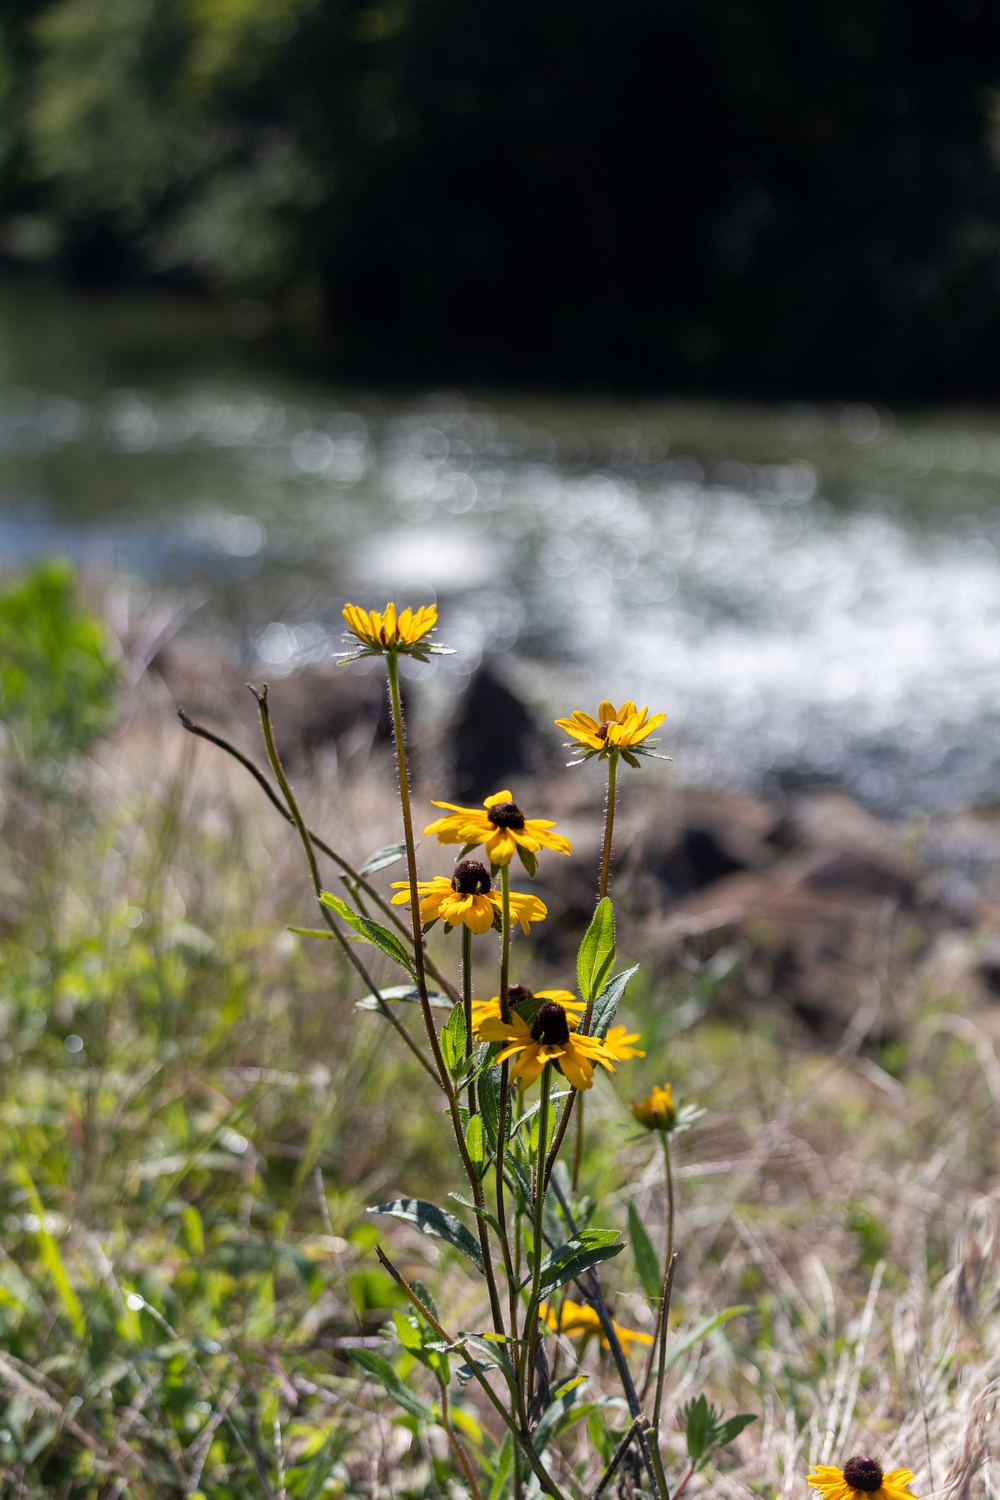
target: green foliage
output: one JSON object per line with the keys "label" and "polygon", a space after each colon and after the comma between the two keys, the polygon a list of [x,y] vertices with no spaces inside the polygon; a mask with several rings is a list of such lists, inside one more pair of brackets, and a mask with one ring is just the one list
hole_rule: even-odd
{"label": "green foliage", "polygon": [[[793,5],[642,3],[614,12],[593,0],[574,8],[571,25],[556,1],[463,7],[453,1],[247,0],[8,1],[0,8],[5,135],[0,183],[5,246],[80,274],[182,274],[228,292],[286,298],[317,323],[330,297],[342,360],[388,376],[411,370],[435,347],[436,373],[595,379],[628,368],[631,380],[793,391],[963,390],[992,378],[997,344],[998,168],[994,149],[997,23],[991,7],[929,7],[915,20],[901,0],[874,7],[861,0],[820,0],[806,15]],[[587,233],[594,218],[617,226],[610,238]],[[671,88],[662,88],[665,59],[679,62]],[[685,233],[666,234],[681,214]]]}
{"label": "green foliage", "polygon": [[[567,1242],[554,1248],[542,1258],[540,1296],[545,1297],[594,1266],[620,1253],[624,1247],[616,1230],[587,1229],[571,1237]],[[525,1277],[524,1285],[528,1284],[530,1277]]]}
{"label": "green foliage", "polygon": [[388,1215],[414,1225],[424,1234],[443,1239],[471,1260],[481,1273],[484,1269],[480,1244],[461,1221],[447,1211],[426,1201],[409,1198],[401,1198],[370,1209],[371,1213]]}
{"label": "green foliage", "polygon": [[658,1258],[633,1201],[628,1208],[629,1232],[637,1273],[645,1295],[654,1305],[658,1304],[662,1291],[662,1280]]}
{"label": "green foliage", "polygon": [[754,1414],[741,1414],[725,1420],[702,1394],[682,1408],[687,1450],[693,1465],[700,1467],[710,1459],[714,1451],[729,1444],[749,1425],[757,1419]]}
{"label": "green foliage", "polygon": [[589,1002],[595,1000],[602,989],[615,963],[615,929],[613,908],[609,898],[605,897],[599,901],[594,916],[580,945],[577,960],[577,971],[579,990],[583,999]]}
{"label": "green foliage", "polygon": [[110,641],[100,621],[82,611],[77,602],[75,570],[65,562],[53,560],[39,564],[32,572],[0,592],[0,722],[8,737],[8,750],[23,768],[60,759],[72,752],[86,751],[96,737],[108,728],[114,716],[117,680]]}

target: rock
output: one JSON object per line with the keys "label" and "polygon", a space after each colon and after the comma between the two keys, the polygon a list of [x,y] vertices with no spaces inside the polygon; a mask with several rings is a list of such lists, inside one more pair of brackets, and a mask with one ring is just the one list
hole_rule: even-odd
{"label": "rock", "polygon": [[881,844],[866,825],[861,842],[848,843],[849,819],[843,819],[826,847],[806,849],[780,860],[770,868],[732,874],[687,897],[673,914],[645,934],[656,945],[692,945],[703,961],[733,940],[745,944],[749,957],[740,979],[748,999],[768,999],[788,1006],[825,1041],[839,1040],[848,1034],[875,1044],[899,1036],[912,1002],[911,973],[914,959],[941,930],[953,924],[952,914],[919,896],[918,869],[900,851],[890,831],[881,830]]}
{"label": "rock", "polygon": [[492,666],[484,664],[474,676],[462,699],[448,734],[447,757],[451,765],[455,795],[462,800],[477,801],[504,787],[512,776],[536,772],[553,759],[551,748],[547,746],[530,712]]}

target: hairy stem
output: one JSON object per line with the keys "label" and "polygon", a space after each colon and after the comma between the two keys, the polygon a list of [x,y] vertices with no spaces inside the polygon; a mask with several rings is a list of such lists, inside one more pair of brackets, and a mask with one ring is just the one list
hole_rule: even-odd
{"label": "hairy stem", "polygon": [[601,870],[599,888],[599,899],[607,896],[615,814],[617,772],[619,755],[617,750],[612,749],[608,758],[608,783],[606,817]]}
{"label": "hairy stem", "polygon": [[[434,1062],[447,1099],[455,1139],[477,1208],[484,1207],[482,1184],[469,1155],[458,1107],[457,1097],[442,1053],[427,992],[422,925],[420,916],[415,847],[405,746],[405,736],[399,686],[398,660],[394,652],[387,652],[386,659],[408,870],[415,968],[418,994]],[[503,1333],[503,1318],[493,1265],[487,1223],[478,1213],[476,1220],[484,1264],[494,1330]]]}
{"label": "hairy stem", "polygon": [[525,1455],[530,1466],[540,1481],[545,1492],[556,1500],[567,1500],[547,1470],[525,1431],[519,1430],[518,1423],[496,1395],[485,1376],[478,1367],[477,1359],[460,1338],[454,1341],[385,1254],[380,1246],[376,1245],[376,1253],[381,1263],[395,1282],[443,1341],[456,1348],[464,1355],[485,1394]]}
{"label": "hairy stem", "polygon": [[524,1324],[528,1345],[522,1371],[521,1385],[525,1408],[530,1404],[532,1390],[539,1325],[538,1311],[543,1243],[543,1216],[546,1182],[545,1174],[550,1098],[551,1064],[546,1064],[542,1072],[540,1103],[538,1121],[538,1143],[536,1159],[532,1232],[532,1250],[533,1258],[531,1290]]}

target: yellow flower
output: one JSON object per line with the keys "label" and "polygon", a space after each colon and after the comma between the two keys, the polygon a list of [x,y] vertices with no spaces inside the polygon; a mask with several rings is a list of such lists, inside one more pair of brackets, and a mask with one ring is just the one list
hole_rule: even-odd
{"label": "yellow flower", "polygon": [[430,643],[424,639],[437,623],[437,610],[435,605],[425,606],[415,612],[409,607],[398,614],[394,603],[388,602],[383,612],[364,610],[354,604],[347,604],[343,610],[343,617],[357,641],[352,642],[353,650],[342,657],[343,664],[369,655],[404,654],[426,660],[428,654],[452,654],[448,648]]}
{"label": "yellow flower", "polygon": [[869,1457],[856,1456],[848,1459],[842,1468],[812,1465],[816,1473],[808,1475],[808,1484],[818,1489],[824,1500],[916,1500],[907,1487],[914,1480],[914,1473],[907,1468],[885,1472],[877,1461]]}
{"label": "yellow flower", "polygon": [[569,1015],[562,1005],[554,1001],[546,1001],[537,1012],[530,1027],[515,1009],[509,1025],[494,1017],[488,1017],[479,1024],[477,1035],[481,1041],[507,1043],[495,1060],[499,1063],[515,1057],[509,1073],[523,1091],[539,1078],[547,1064],[553,1063],[575,1089],[589,1089],[593,1082],[593,1066],[596,1061],[614,1074],[613,1058],[602,1041],[595,1037],[575,1034],[574,1028],[579,1025],[579,1017]]}
{"label": "yellow flower", "polygon": [[632,1044],[640,1039],[640,1033],[629,1033],[624,1025],[611,1026],[604,1039],[606,1048],[612,1057],[620,1061],[628,1060],[632,1058],[646,1056],[645,1051],[635,1048]]}
{"label": "yellow flower", "polygon": [[663,1086],[656,1085],[648,1096],[641,1101],[631,1100],[631,1109],[636,1118],[648,1129],[662,1131],[670,1131],[676,1122],[676,1111],[672,1097],[671,1085],[667,1084]]}
{"label": "yellow flower", "polygon": [[[429,881],[418,882],[421,920],[426,923],[441,919],[448,929],[463,924],[474,933],[480,934],[500,925],[502,910],[501,894],[493,889],[490,874],[482,864],[474,861],[463,861],[456,866],[452,878],[436,877]],[[526,936],[530,931],[530,922],[544,920],[548,909],[538,897],[511,892],[509,899],[511,919],[518,922]],[[410,905],[410,888],[408,882],[394,882],[392,887],[401,893],[392,898],[392,904]]]}
{"label": "yellow flower", "polygon": [[465,846],[463,853],[483,843],[493,866],[508,865],[516,851],[530,874],[534,874],[536,866],[535,855],[542,847],[566,854],[571,853],[571,844],[565,837],[549,832],[555,825],[551,820],[527,819],[522,811],[512,800],[510,790],[503,790],[486,799],[482,809],[468,809],[444,802],[433,802],[434,806],[449,809],[449,815],[435,821],[425,829],[425,834],[435,834],[441,844],[458,843]]}
{"label": "yellow flower", "polygon": [[[599,1336],[602,1349],[607,1350],[610,1346],[602,1331],[599,1317],[595,1309],[565,1297],[559,1310],[554,1309],[550,1303],[542,1302],[539,1307],[539,1315],[552,1332],[565,1334],[571,1337],[579,1337],[585,1340],[595,1335]],[[624,1354],[628,1354],[632,1343],[651,1345],[655,1340],[650,1334],[628,1329],[614,1322],[613,1326],[621,1344]]]}
{"label": "yellow flower", "polygon": [[[508,1002],[511,1007],[522,1006],[533,1000],[558,1002],[567,1012],[567,1022],[574,1031],[579,1025],[579,1018],[586,1010],[586,1004],[576,999],[571,992],[563,990],[546,990],[535,992],[522,985],[510,985],[508,989]],[[501,1019],[500,997],[493,997],[489,1001],[472,1001],[472,1017],[474,1033],[477,1040],[483,1040],[479,1035],[479,1025],[486,1019]]]}
{"label": "yellow flower", "polygon": [[628,701],[617,710],[611,702],[603,701],[599,706],[597,719],[579,710],[574,711],[570,718],[555,720],[557,726],[564,729],[577,743],[571,747],[578,759],[588,759],[594,756],[605,758],[618,751],[630,765],[637,767],[636,755],[645,755],[660,758],[645,742],[650,734],[663,722],[666,716],[662,713],[648,717],[648,706],[638,710],[634,702]]}

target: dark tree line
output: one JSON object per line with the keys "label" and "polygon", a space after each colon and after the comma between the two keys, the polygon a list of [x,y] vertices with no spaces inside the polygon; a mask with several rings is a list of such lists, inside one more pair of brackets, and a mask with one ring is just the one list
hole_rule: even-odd
{"label": "dark tree line", "polygon": [[362,376],[556,382],[898,398],[988,393],[1000,386],[1000,158],[997,145],[1000,9],[993,0],[371,0],[1,0],[3,112],[0,247],[10,261],[43,262],[78,284],[164,278],[269,300],[285,316],[313,321],[335,369]]}

